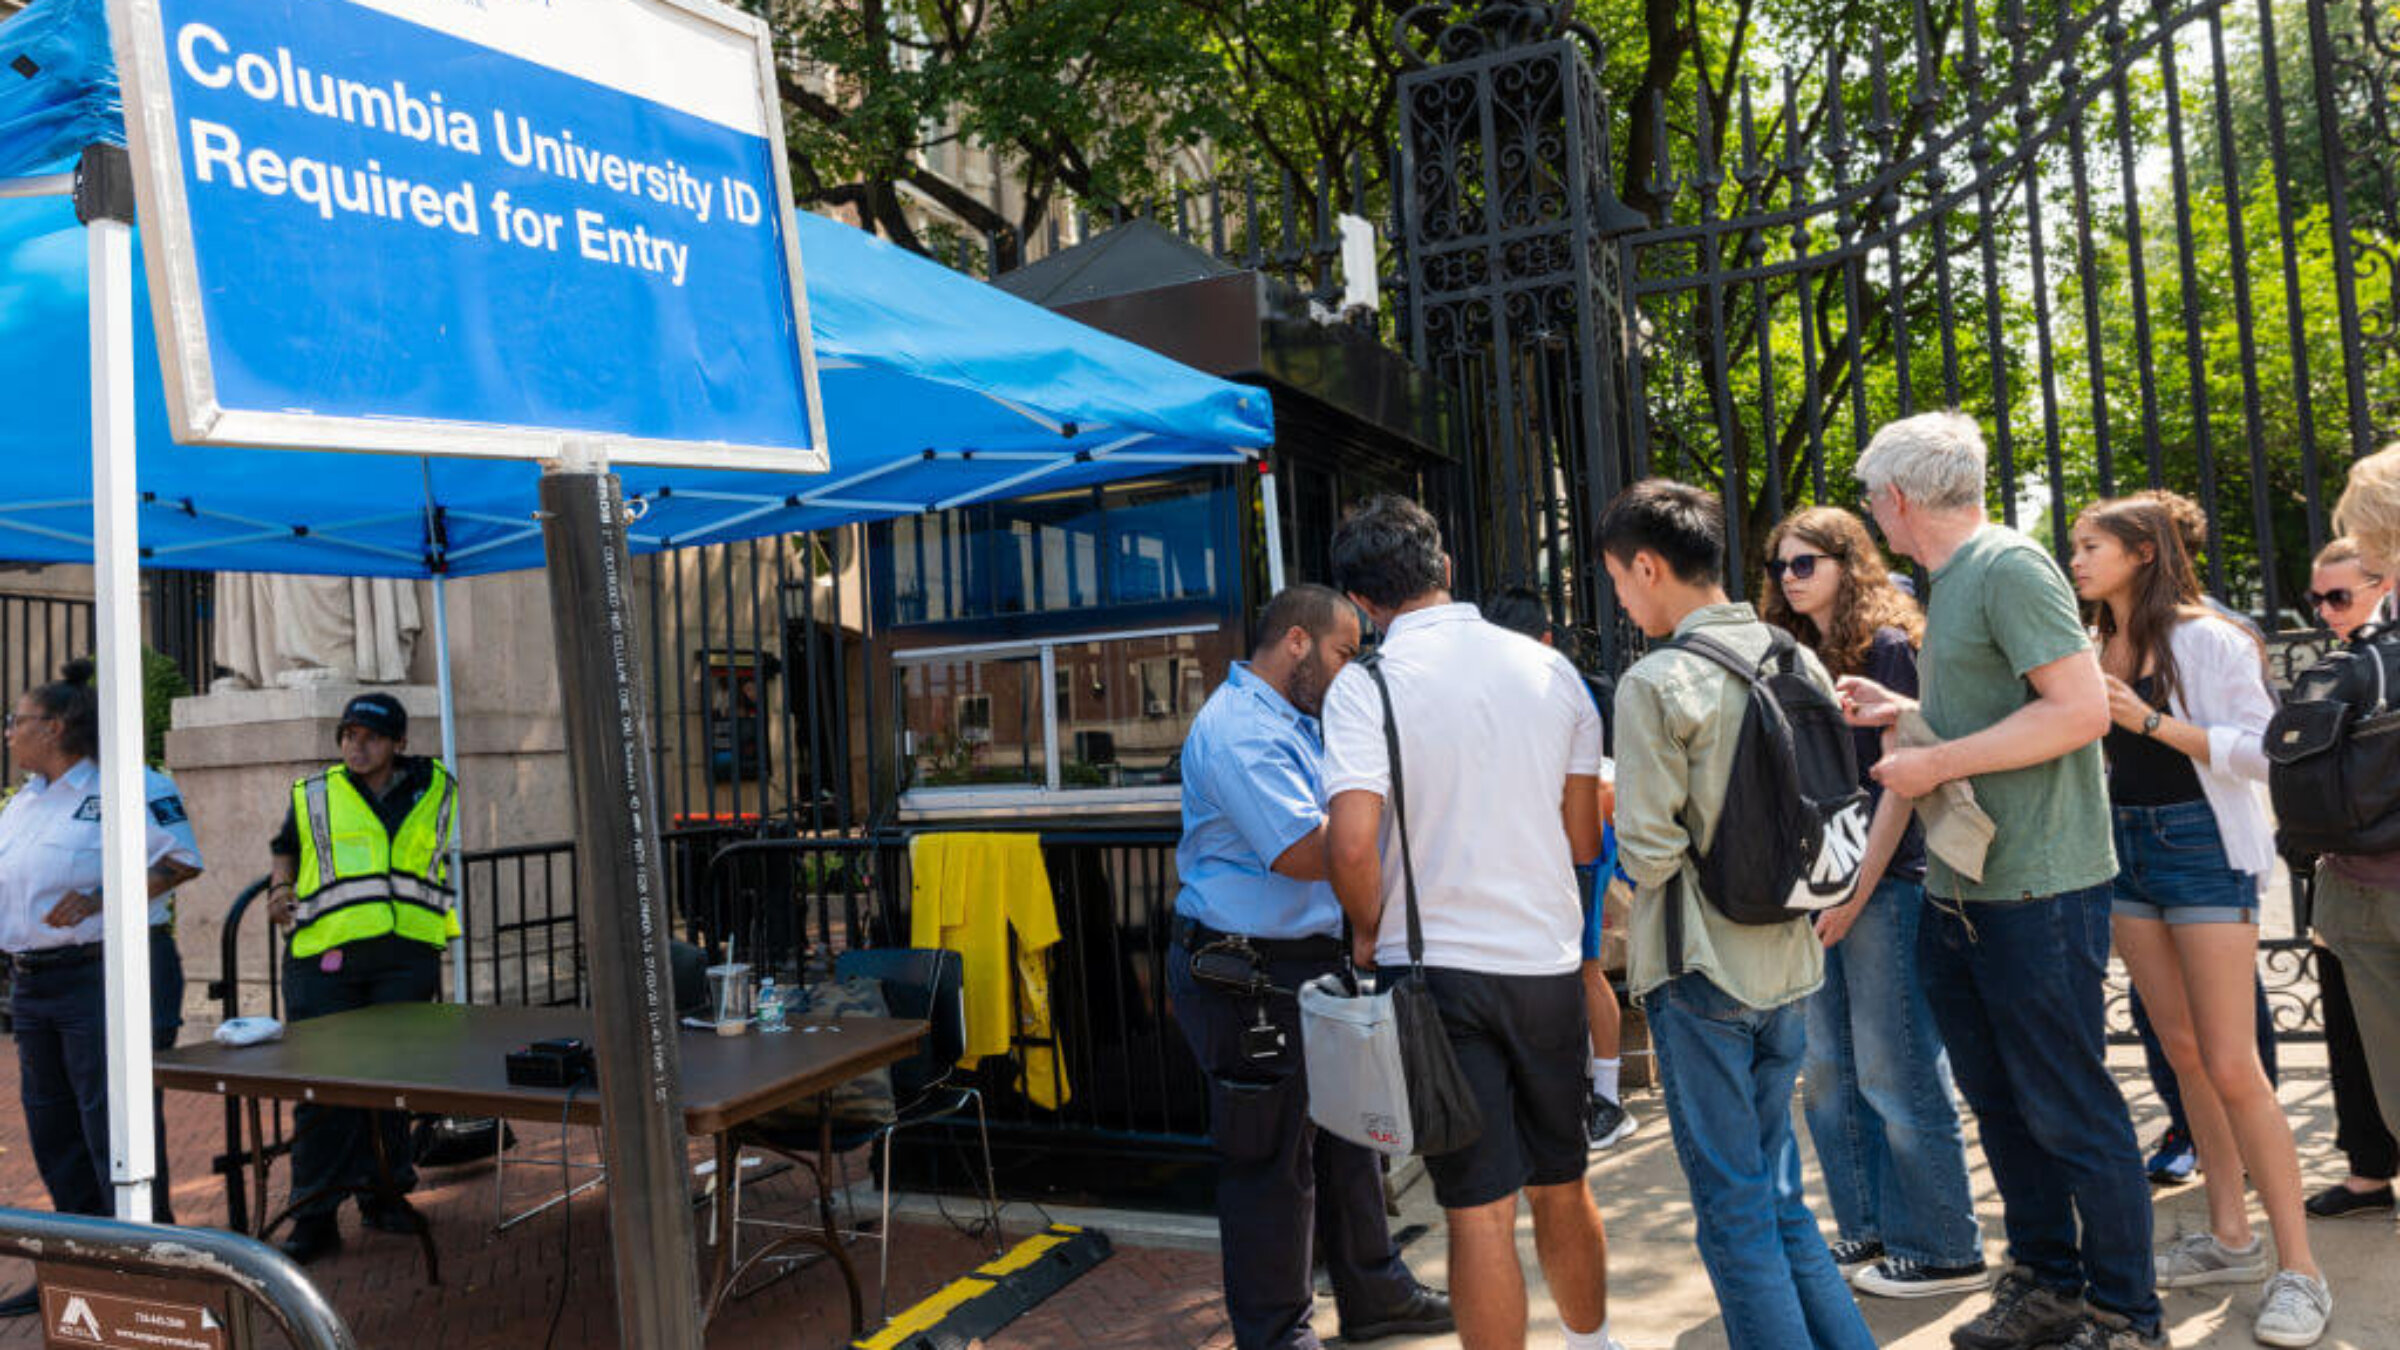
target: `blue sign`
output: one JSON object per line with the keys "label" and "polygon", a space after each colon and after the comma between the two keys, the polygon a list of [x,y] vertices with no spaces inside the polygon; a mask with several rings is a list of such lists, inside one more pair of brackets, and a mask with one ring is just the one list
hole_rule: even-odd
{"label": "blue sign", "polygon": [[822,434],[774,95],[757,20],[686,0],[605,0],[553,8],[535,0],[120,0],[131,21],[135,153],[147,168],[141,207],[165,281],[160,346],[173,354],[179,437],[214,442],[460,453],[551,453],[568,439],[601,442],[620,458],[796,469],[822,466]]}

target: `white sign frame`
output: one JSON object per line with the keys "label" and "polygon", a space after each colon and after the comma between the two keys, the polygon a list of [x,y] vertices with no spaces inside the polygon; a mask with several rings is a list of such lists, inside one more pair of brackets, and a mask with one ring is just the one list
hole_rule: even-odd
{"label": "white sign frame", "polygon": [[[170,48],[160,0],[107,0],[145,248],[144,253],[172,433],[181,444],[239,446],[546,461],[593,450],[609,460],[660,466],[822,473],[830,469],[830,448],[792,198],[787,155],[771,154],[774,198],[782,239],[811,447],[806,449],[622,436],[586,430],[393,417],[387,418],[227,409],[218,403],[184,183],[183,159],[169,72]],[[778,144],[784,124],[770,30],[762,18],[707,0],[619,0],[700,20],[746,39],[755,50],[761,125]]]}

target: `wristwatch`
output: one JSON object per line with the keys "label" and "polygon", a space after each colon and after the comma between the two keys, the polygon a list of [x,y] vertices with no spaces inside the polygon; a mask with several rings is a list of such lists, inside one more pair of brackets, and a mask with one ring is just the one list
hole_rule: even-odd
{"label": "wristwatch", "polygon": [[2164,715],[2162,711],[2154,709],[2148,713],[2142,724],[2141,733],[2146,737],[2154,736],[2163,719]]}

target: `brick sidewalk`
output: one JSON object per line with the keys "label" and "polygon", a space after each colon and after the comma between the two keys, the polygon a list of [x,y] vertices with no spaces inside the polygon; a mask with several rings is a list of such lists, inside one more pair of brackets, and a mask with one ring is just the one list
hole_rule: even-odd
{"label": "brick sidewalk", "polygon": [[[618,1343],[604,1188],[576,1199],[569,1220],[556,1209],[494,1236],[493,1175],[488,1165],[426,1172],[414,1199],[434,1229],[444,1284],[424,1284],[419,1245],[411,1239],[360,1230],[353,1209],[343,1215],[345,1249],[309,1271],[367,1348],[442,1346],[540,1350],[567,1276],[557,1347],[613,1347]],[[1115,1256],[995,1339],[991,1350],[1100,1346],[1227,1347],[1214,1253],[1133,1248],[1120,1243]],[[822,1265],[785,1279],[752,1297],[732,1304],[711,1328],[708,1344],[721,1350],[769,1346],[813,1350],[846,1345],[846,1310],[837,1273]],[[214,1099],[173,1092],[166,1107],[175,1208],[186,1224],[222,1225],[226,1217],[222,1181],[208,1169],[224,1142],[222,1104]],[[897,1225],[893,1245],[894,1312],[980,1263],[989,1249],[945,1225]],[[16,1097],[16,1056],[0,1037],[0,1204],[46,1210],[49,1202],[33,1166]],[[522,1210],[558,1193],[557,1127],[519,1123],[507,1175],[510,1209]],[[813,1215],[813,1190],[798,1170],[745,1189],[744,1213]],[[41,1345],[38,1320],[0,1321],[0,1347]],[[854,1247],[871,1322],[876,1303],[874,1247]],[[26,1263],[0,1259],[0,1291],[14,1291],[30,1277]],[[577,1128],[569,1141],[578,1158],[593,1157],[592,1132]],[[278,1163],[274,1194],[283,1195],[287,1172]],[[848,1171],[853,1182],[866,1173],[856,1159]],[[694,1215],[705,1231],[706,1209]]]}

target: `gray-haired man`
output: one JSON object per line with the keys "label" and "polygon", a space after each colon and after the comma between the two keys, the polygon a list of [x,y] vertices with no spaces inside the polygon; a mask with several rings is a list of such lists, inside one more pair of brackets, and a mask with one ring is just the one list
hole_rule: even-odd
{"label": "gray-haired man", "polygon": [[[2023,535],[1987,520],[1985,443],[1974,421],[1954,412],[1916,416],[1884,426],[1857,463],[1870,508],[1892,547],[1928,567],[1934,583],[1921,659],[1924,718],[1944,744],[1887,752],[1873,773],[1888,790],[1911,799],[1965,778],[1997,828],[1979,880],[1931,858],[1919,945],[1920,976],[2002,1196],[2012,1271],[2001,1278],[1989,1309],[1951,1336],[1962,1350],[2148,1350],[2165,1345],[2155,1287],[2150,1199],[2129,1114],[2105,1062],[2102,986],[2110,949],[2110,883],[2117,870],[2098,743],[2109,723],[2106,689],[2071,588],[2054,559]],[[1858,725],[1892,726],[1911,703],[1868,680],[1842,680],[1844,707]]]}

